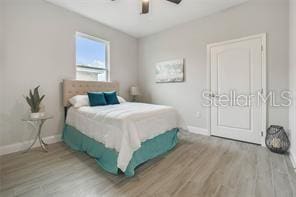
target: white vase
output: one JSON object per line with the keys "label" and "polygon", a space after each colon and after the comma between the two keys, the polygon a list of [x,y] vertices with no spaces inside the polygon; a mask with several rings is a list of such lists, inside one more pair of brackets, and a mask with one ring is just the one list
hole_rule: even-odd
{"label": "white vase", "polygon": [[43,112],[38,112],[36,113],[31,113],[30,116],[32,119],[37,119],[45,115],[44,114]]}

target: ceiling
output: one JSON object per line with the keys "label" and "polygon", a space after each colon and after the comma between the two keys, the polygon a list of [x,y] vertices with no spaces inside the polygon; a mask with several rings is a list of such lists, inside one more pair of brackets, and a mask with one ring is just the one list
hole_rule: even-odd
{"label": "ceiling", "polygon": [[45,0],[54,4],[75,12],[92,19],[136,37],[143,37],[191,20],[209,15],[242,3],[248,0],[184,0],[178,5],[172,3],[165,0],[150,0],[150,13],[146,15],[141,15],[141,0],[117,0],[113,1],[109,0]]}

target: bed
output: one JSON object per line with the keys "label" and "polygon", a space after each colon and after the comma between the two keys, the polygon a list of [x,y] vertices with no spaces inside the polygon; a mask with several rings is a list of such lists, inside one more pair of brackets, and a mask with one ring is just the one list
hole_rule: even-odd
{"label": "bed", "polygon": [[127,176],[134,176],[136,167],[145,162],[151,159],[168,152],[175,147],[178,141],[178,133],[181,128],[184,128],[184,123],[175,109],[168,106],[154,105],[142,103],[135,103],[125,102],[115,105],[108,105],[92,107],[88,106],[84,106],[76,108],[70,105],[69,99],[76,95],[84,95],[92,91],[102,92],[115,91],[119,94],[119,84],[115,82],[94,82],[70,80],[64,80],[63,85],[63,101],[66,112],[66,119],[63,134],[63,141],[74,150],[85,152],[96,160],[99,165],[105,170],[116,175],[122,172]]}

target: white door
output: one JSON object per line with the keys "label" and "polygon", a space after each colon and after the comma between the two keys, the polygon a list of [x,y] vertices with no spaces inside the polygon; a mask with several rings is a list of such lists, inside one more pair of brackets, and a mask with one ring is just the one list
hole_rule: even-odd
{"label": "white door", "polygon": [[257,95],[265,90],[263,80],[263,53],[265,40],[265,36],[255,36],[242,39],[236,40],[210,45],[209,46],[209,56],[211,75],[211,95],[212,99],[211,112],[211,135],[259,144],[261,144],[262,119],[262,103],[259,102]]}

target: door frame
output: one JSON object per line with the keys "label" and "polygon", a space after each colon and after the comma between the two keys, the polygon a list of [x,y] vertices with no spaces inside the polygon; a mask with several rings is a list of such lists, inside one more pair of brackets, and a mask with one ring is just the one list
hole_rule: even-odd
{"label": "door frame", "polygon": [[[267,33],[262,33],[260,34],[254,35],[226,41],[213,43],[207,45],[207,90],[211,92],[211,48],[222,45],[234,43],[248,40],[257,38],[261,39],[262,49],[262,79],[261,84],[262,82],[263,95],[266,96],[267,94]],[[265,146],[265,140],[267,124],[267,104],[262,104],[261,107],[261,138],[261,146]],[[208,121],[207,124],[209,135],[211,135],[211,107],[208,107],[207,112]]]}

